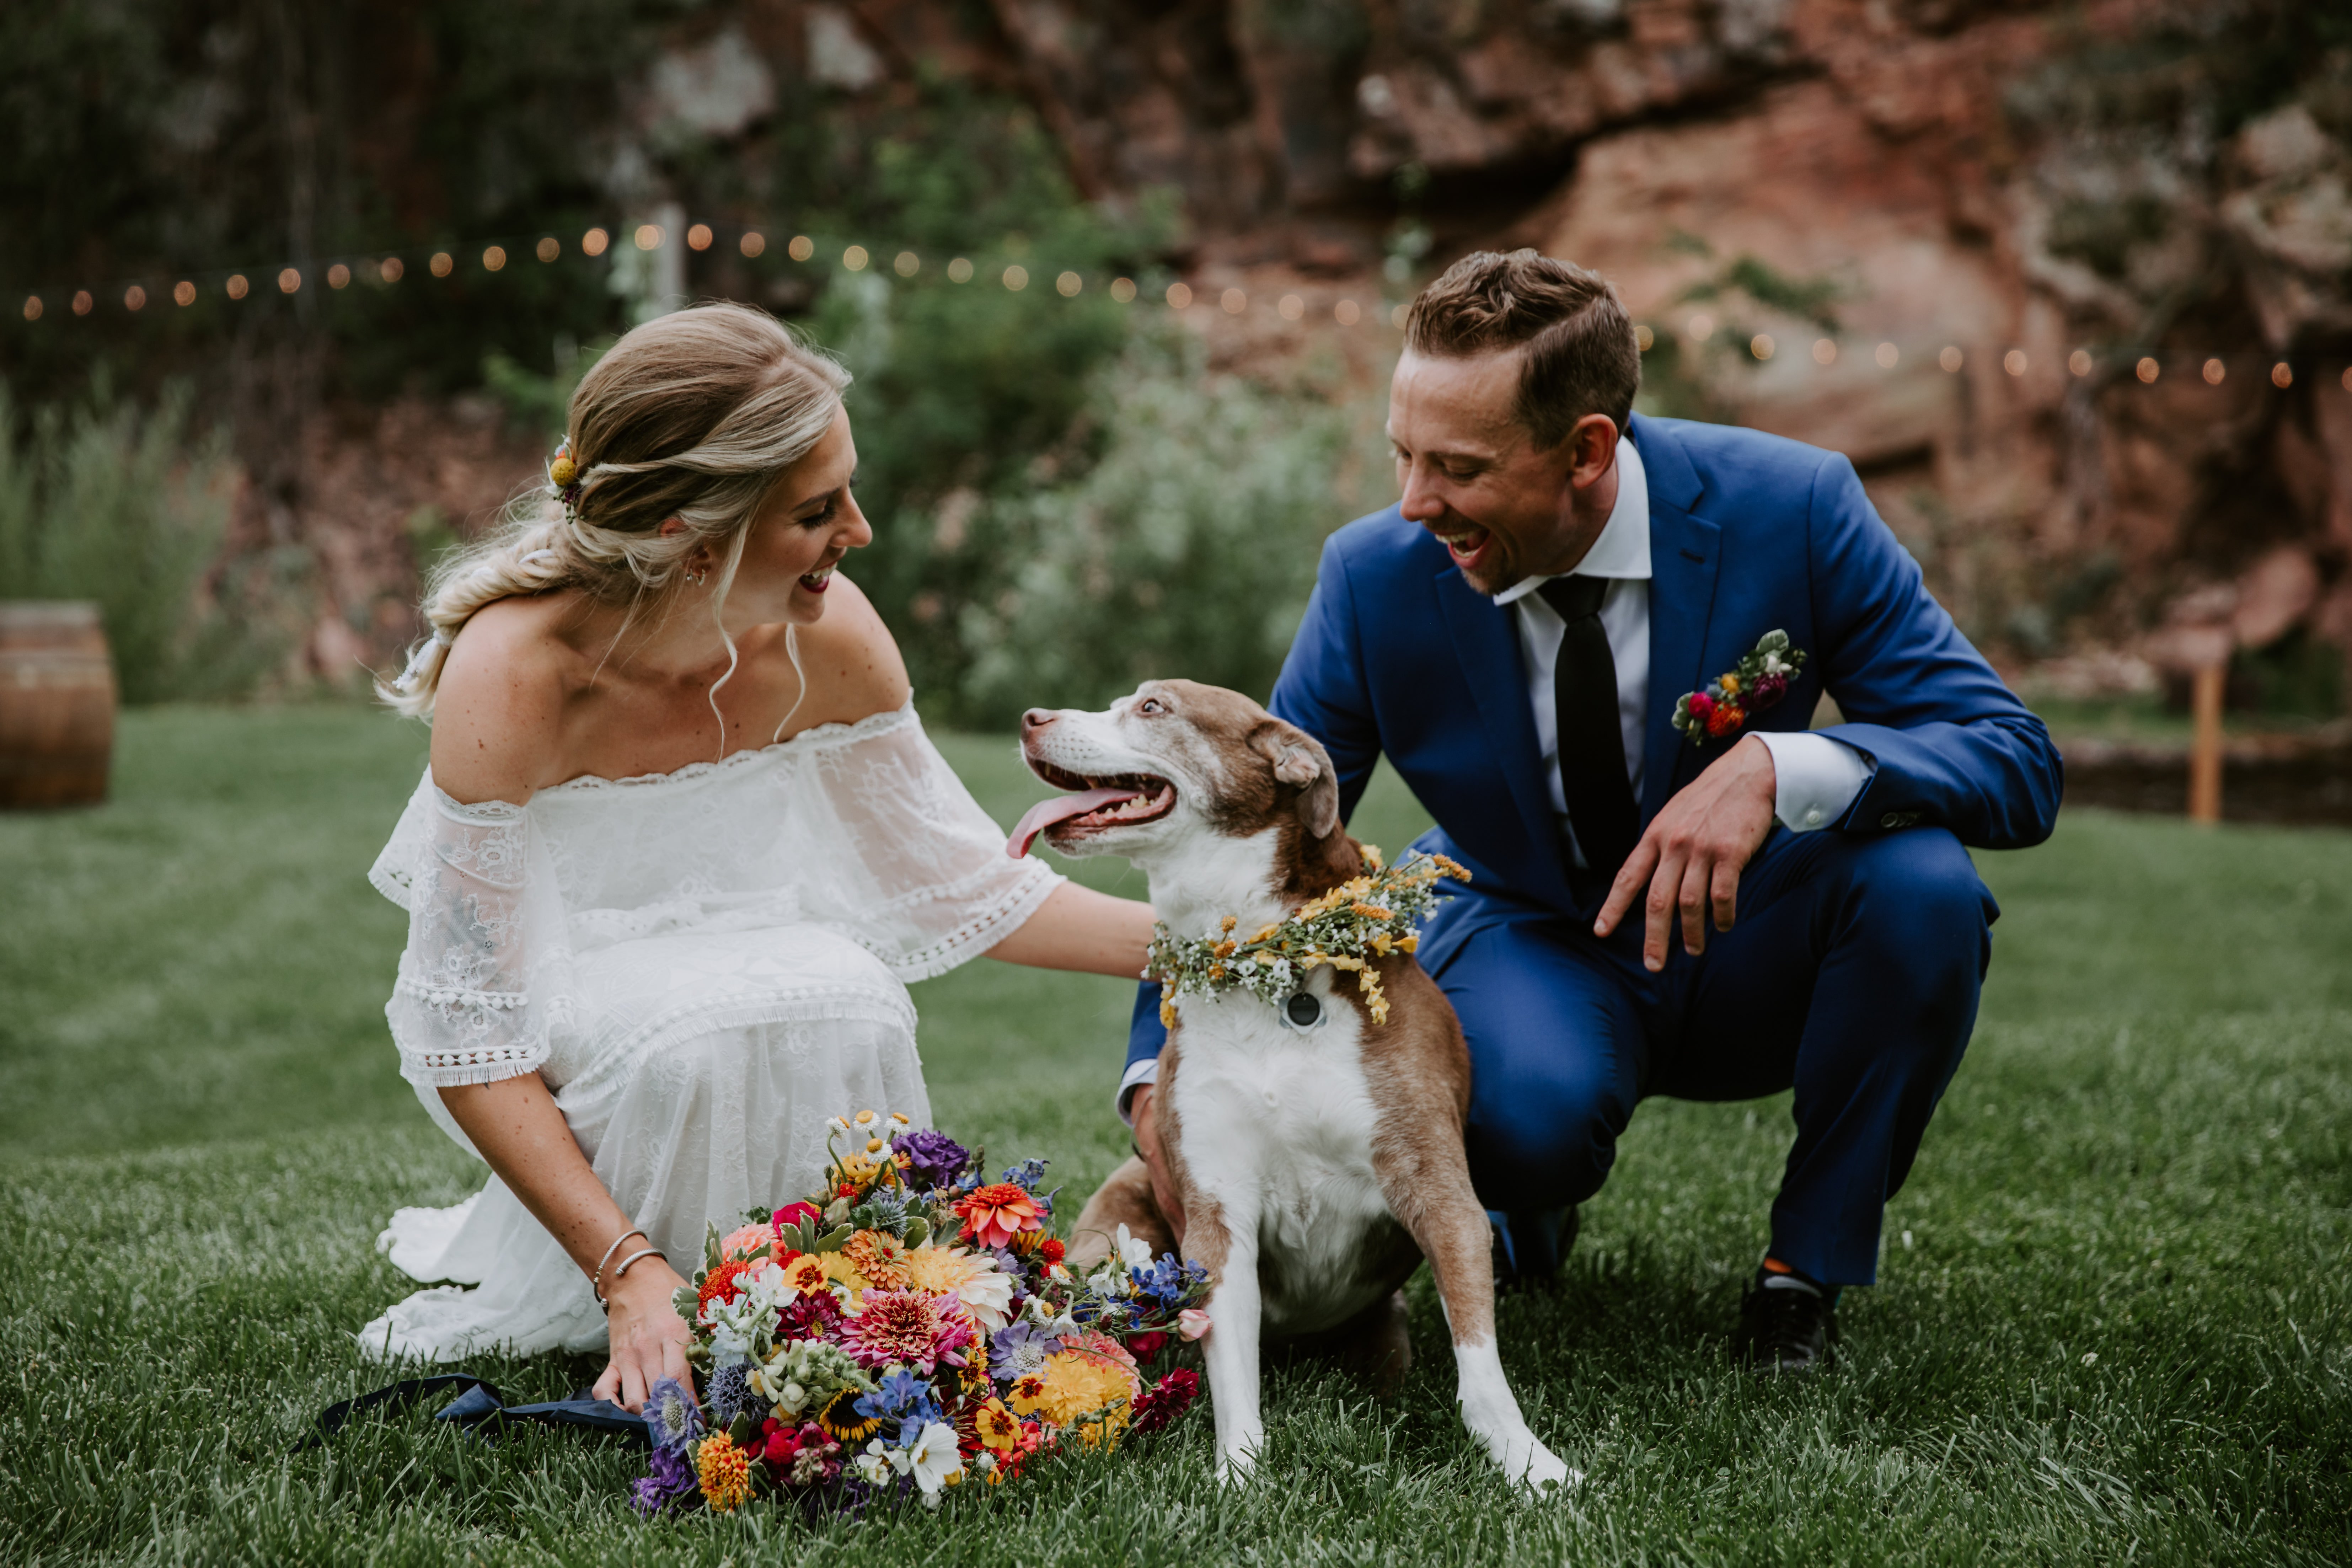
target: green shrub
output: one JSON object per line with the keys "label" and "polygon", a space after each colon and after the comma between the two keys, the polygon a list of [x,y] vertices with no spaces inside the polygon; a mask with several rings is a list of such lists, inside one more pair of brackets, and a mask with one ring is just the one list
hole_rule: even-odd
{"label": "green shrub", "polygon": [[24,436],[4,388],[0,390],[0,598],[92,600],[99,603],[125,701],[146,702],[174,697],[227,695],[249,686],[275,651],[249,621],[222,607],[249,588],[268,598],[270,563],[264,559],[226,577],[209,605],[199,605],[199,592],[219,552],[231,510],[236,476],[221,437],[190,437],[190,395],[172,388],[152,412],[104,395],[78,409],[43,408]]}
{"label": "green shrub", "polygon": [[963,606],[959,631],[971,658],[959,683],[964,721],[1004,726],[1028,705],[1097,706],[1152,677],[1184,677],[1266,696],[1311,590],[1322,538],[1368,504],[1341,484],[1349,441],[1349,411],[1310,395],[1276,395],[1238,378],[1205,376],[1198,342],[1180,333],[1173,342],[1140,342],[1096,380],[1089,412],[1106,431],[1101,458],[1074,480],[1000,500],[971,537],[987,539],[1009,569],[999,591]]}

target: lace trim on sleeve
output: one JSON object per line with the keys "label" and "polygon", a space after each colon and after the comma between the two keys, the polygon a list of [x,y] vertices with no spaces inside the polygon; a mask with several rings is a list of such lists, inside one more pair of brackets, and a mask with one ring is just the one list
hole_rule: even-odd
{"label": "lace trim on sleeve", "polygon": [[[551,891],[533,886],[530,825],[525,808],[503,802],[459,803],[434,786],[403,887],[411,913],[410,937],[387,1013],[408,1079],[421,1086],[445,1087],[490,1081],[535,1070],[548,1058],[551,1007],[533,1005],[534,973],[549,957],[544,931]],[[561,938],[560,905],[553,933]]]}
{"label": "lace trim on sleeve", "polygon": [[1023,925],[1066,879],[1041,862],[1024,859],[1016,880],[1007,889],[1001,873],[989,873],[988,885],[1000,890],[994,900],[969,910],[962,922],[949,933],[912,951],[884,952],[872,948],[903,983],[935,977],[982,954]]}

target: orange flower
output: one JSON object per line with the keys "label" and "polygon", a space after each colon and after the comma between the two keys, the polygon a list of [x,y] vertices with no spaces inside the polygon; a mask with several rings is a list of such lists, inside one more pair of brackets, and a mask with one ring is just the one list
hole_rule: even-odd
{"label": "orange flower", "polygon": [[750,1496],[749,1456],[724,1433],[705,1437],[696,1450],[696,1471],[704,1499],[714,1510],[727,1512],[741,1505]]}
{"label": "orange flower", "polygon": [[698,1310],[708,1306],[713,1300],[730,1300],[735,1293],[736,1279],[750,1268],[744,1260],[724,1261],[708,1273],[698,1293]]}
{"label": "orange flower", "polygon": [[903,1287],[908,1281],[906,1258],[908,1250],[902,1239],[887,1232],[863,1229],[854,1234],[843,1247],[843,1254],[866,1281],[873,1285],[892,1288]]}
{"label": "orange flower", "polygon": [[1007,1247],[1019,1233],[1042,1230],[1044,1222],[1033,1194],[1014,1183],[1000,1183],[983,1186],[956,1203],[953,1210],[965,1220],[965,1237],[986,1247]]}

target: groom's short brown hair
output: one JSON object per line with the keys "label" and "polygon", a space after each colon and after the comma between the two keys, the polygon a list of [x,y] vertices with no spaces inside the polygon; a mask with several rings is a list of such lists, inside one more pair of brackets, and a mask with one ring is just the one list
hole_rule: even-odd
{"label": "groom's short brown hair", "polygon": [[1593,413],[1606,415],[1623,432],[1639,386],[1641,362],[1633,324],[1612,283],[1596,273],[1527,248],[1506,254],[1482,250],[1465,257],[1423,290],[1409,308],[1404,328],[1406,349],[1427,357],[1458,358],[1522,349],[1517,412],[1540,448],[1555,447],[1579,419]]}

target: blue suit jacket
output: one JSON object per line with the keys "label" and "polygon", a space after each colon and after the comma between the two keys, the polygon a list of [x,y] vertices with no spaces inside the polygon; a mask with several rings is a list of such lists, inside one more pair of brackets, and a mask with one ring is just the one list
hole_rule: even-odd
{"label": "blue suit jacket", "polygon": [[[1822,731],[1871,757],[1875,772],[1835,828],[1866,833],[1938,824],[1972,847],[2010,849],[2039,843],[2052,832],[2062,790],[2062,763],[2043,724],[2017,700],[1925,589],[1920,569],[1880,520],[1844,456],[1743,428],[1635,416],[1628,426],[1649,479],[1652,553],[1650,679],[1641,818],[1645,826],[1673,795],[1731,749],[1732,738],[1694,747],[1671,726],[1677,700],[1734,667],[1765,633],[1782,628],[1809,657],[1781,703],[1750,718],[1748,730],[1803,731],[1826,689],[1846,721]],[[1327,542],[1312,597],[1268,707],[1324,742],[1339,773],[1342,816],[1350,815],[1383,752],[1438,824],[1419,844],[1463,861],[1475,881],[1430,924],[1420,955],[1432,970],[1472,931],[1519,911],[1591,916],[1574,891],[1542,772],[1514,614],[1465,584],[1442,543],[1393,508],[1346,525]],[[1155,1056],[1163,1043],[1149,983],[1139,999],[1129,1060]]]}

